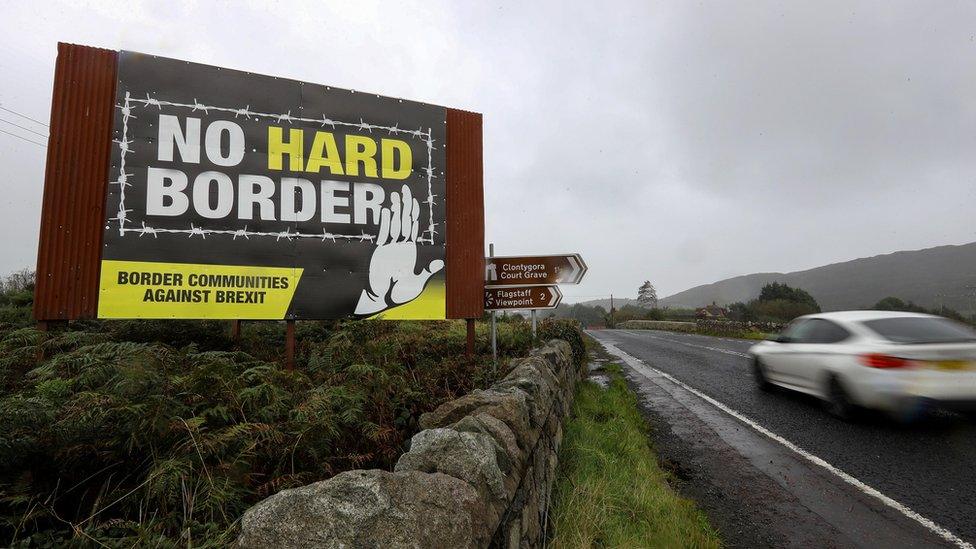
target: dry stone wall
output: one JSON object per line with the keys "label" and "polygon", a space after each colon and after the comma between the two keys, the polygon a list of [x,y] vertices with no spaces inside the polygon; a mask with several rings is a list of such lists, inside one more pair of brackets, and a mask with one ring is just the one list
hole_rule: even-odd
{"label": "dry stone wall", "polygon": [[542,547],[559,449],[576,384],[583,376],[582,365],[574,363],[570,344],[555,339],[525,358],[517,360],[509,374],[486,390],[478,390],[446,403],[419,418],[422,430],[412,438],[409,451],[401,456],[392,472],[379,470],[353,470],[307,486],[283,491],[260,502],[245,513],[237,546],[249,548],[268,547],[286,548],[323,547],[364,548],[408,547],[427,548],[456,547]]}
{"label": "dry stone wall", "polygon": [[670,321],[634,320],[630,320],[619,323],[617,327],[623,329],[637,329],[660,330],[683,332],[691,333],[696,331],[696,324],[693,322]]}

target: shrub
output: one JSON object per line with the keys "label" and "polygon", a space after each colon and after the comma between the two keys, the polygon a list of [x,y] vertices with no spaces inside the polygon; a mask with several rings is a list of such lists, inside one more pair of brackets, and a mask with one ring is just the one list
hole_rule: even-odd
{"label": "shrub", "polygon": [[551,339],[561,339],[567,341],[570,345],[573,351],[574,360],[579,364],[585,359],[586,353],[586,348],[580,325],[577,321],[568,319],[546,319],[538,326],[538,336],[543,341],[547,341]]}
{"label": "shrub", "polygon": [[757,300],[761,302],[783,301],[788,302],[805,304],[816,310],[812,312],[820,312],[820,308],[815,299],[805,290],[799,288],[795,288],[776,282],[763,286]]}
{"label": "shrub", "polygon": [[666,318],[666,314],[664,310],[657,308],[653,308],[648,312],[646,316],[646,320],[659,321],[664,321]]}
{"label": "shrub", "polygon": [[[506,372],[492,369],[487,326],[478,324],[477,355],[466,359],[464,322],[397,322],[375,321],[298,322],[299,347],[294,372],[280,367],[284,328],[282,322],[245,323],[236,349],[224,322],[136,321],[78,323],[66,330],[46,334],[30,328],[0,332],[0,369],[4,388],[0,402],[0,545],[225,545],[234,539],[234,523],[248,506],[279,490],[327,478],[346,469],[371,467],[390,468],[416,430],[420,414],[475,388],[485,387]],[[499,351],[502,359],[527,353],[531,340],[528,323],[499,323]],[[539,325],[542,338],[565,337],[582,358],[582,338],[575,322],[545,320]],[[34,364],[40,348],[48,358],[40,365]]]}
{"label": "shrub", "polygon": [[820,312],[819,306],[814,306],[805,302],[796,302],[779,299],[768,301],[755,301],[750,303],[751,317],[752,320],[777,322],[788,322],[799,316]]}

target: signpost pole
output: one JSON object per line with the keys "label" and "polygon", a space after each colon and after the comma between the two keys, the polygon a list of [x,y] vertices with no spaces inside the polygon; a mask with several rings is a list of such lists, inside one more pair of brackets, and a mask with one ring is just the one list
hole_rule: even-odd
{"label": "signpost pole", "polygon": [[532,308],[531,313],[531,323],[532,337],[534,343],[537,337],[537,310]]}
{"label": "signpost pole", "polygon": [[295,339],[295,322],[292,318],[286,321],[286,355],[285,366],[287,370],[294,370]]}
{"label": "signpost pole", "polygon": [[[493,368],[497,373],[497,338],[496,315],[496,311],[491,311],[491,339],[493,362]],[[489,242],[489,257],[494,257],[494,244]]]}
{"label": "signpost pole", "polygon": [[231,331],[231,335],[234,343],[239,343],[240,339],[242,321],[238,319],[234,319],[236,320],[232,320]]}

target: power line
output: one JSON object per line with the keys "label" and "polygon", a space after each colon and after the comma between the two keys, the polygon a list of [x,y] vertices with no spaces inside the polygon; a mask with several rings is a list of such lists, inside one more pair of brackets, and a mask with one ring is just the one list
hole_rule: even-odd
{"label": "power line", "polygon": [[39,136],[45,138],[49,137],[47,134],[43,134],[26,127],[17,124],[0,118],[0,122],[6,123]]}
{"label": "power line", "polygon": [[0,105],[0,110],[6,111],[23,118],[46,127],[49,127],[49,125],[45,123],[28,116],[12,110],[7,108]]}
{"label": "power line", "polygon": [[33,144],[46,148],[46,145],[21,136],[4,130],[0,128],[0,133],[3,133]]}

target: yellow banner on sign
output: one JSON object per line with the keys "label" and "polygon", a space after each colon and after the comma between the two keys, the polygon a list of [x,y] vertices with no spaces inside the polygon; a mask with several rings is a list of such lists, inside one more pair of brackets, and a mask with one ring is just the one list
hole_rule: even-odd
{"label": "yellow banner on sign", "polygon": [[434,276],[429,282],[421,294],[413,300],[405,304],[388,309],[368,318],[383,320],[425,320],[446,319],[446,287],[443,277]]}
{"label": "yellow banner on sign", "polygon": [[98,312],[98,318],[261,319],[284,319],[303,270],[298,268],[194,264],[103,260],[101,266]]}

